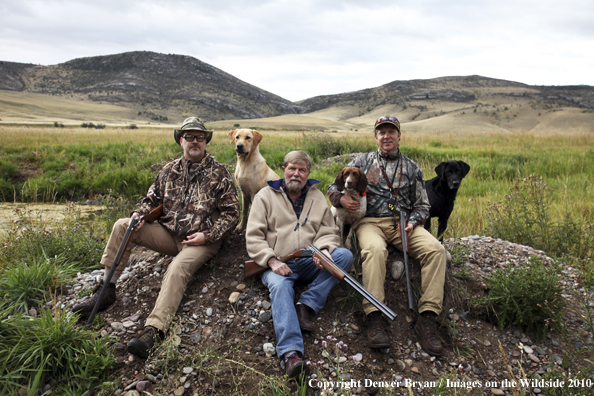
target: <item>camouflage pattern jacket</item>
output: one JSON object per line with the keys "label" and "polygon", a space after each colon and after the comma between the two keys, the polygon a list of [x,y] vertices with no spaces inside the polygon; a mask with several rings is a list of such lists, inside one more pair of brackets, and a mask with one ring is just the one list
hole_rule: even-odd
{"label": "camouflage pattern jacket", "polygon": [[228,170],[207,153],[201,161],[193,164],[188,160],[182,157],[165,165],[150,188],[140,207],[136,212],[140,215],[146,214],[163,203],[163,216],[159,219],[159,223],[175,236],[182,237],[198,232],[204,232],[207,245],[219,240],[233,230],[239,220],[239,203],[233,179]]}
{"label": "camouflage pattern jacket", "polygon": [[[399,151],[388,154],[378,151],[367,153],[359,156],[350,162],[347,166],[353,166],[365,171],[368,180],[367,193],[367,208],[366,217],[392,217],[394,211],[390,209],[389,205],[393,199],[393,194],[379,166],[380,163],[384,168],[385,172],[398,196],[397,202],[398,208],[403,209],[409,214],[408,223],[415,225],[422,225],[429,216],[430,205],[424,184],[424,177],[421,169],[417,163],[405,156]],[[340,199],[342,195],[333,182],[328,189],[328,196],[333,206],[341,208]],[[402,164],[402,175],[399,174]]]}

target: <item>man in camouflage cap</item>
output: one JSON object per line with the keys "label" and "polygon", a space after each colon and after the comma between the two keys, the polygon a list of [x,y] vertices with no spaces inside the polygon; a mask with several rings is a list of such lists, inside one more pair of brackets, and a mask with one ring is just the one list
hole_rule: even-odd
{"label": "man in camouflage cap", "polygon": [[[131,214],[135,219],[163,204],[163,215],[156,224],[144,224],[143,220],[131,235],[131,242],[174,257],[164,275],[160,291],[154,307],[146,321],[143,333],[128,343],[128,352],[146,359],[156,342],[162,339],[180,303],[187,284],[198,269],[218,252],[223,238],[235,228],[239,218],[239,203],[233,179],[225,167],[206,152],[206,144],[211,140],[213,131],[208,131],[197,116],[185,119],[181,128],[174,130],[174,139],[183,149],[183,156],[165,165],[156,178],[139,208]],[[115,224],[101,260],[107,275],[114,260],[129,223],[129,219],[120,219]],[[100,303],[99,310],[105,310],[116,301],[116,282],[126,266],[133,245],[129,244],[108,286],[105,296]],[[74,306],[73,311],[86,315],[90,314],[98,298],[98,294],[88,301]]]}
{"label": "man in camouflage cap", "polygon": [[[444,247],[422,226],[429,215],[430,206],[425,188],[422,170],[419,165],[398,151],[401,134],[399,121],[394,116],[384,116],[376,120],[374,127],[374,135],[379,150],[356,157],[348,166],[358,167],[365,172],[368,180],[367,195],[367,209],[365,217],[354,226],[361,251],[363,278],[363,285],[379,300],[384,301],[384,282],[386,274],[386,262],[388,255],[387,245],[391,244],[402,251],[402,244],[399,231],[399,209],[404,209],[408,216],[405,231],[408,237],[408,252],[411,256],[419,259],[422,267],[421,274],[421,287],[422,295],[418,303],[419,318],[414,328],[420,339],[422,348],[429,354],[437,356],[442,355],[442,347],[436,330],[435,319],[442,309],[444,289],[446,261],[446,253]],[[364,299],[363,308],[367,316],[368,328],[368,343],[371,348],[389,348],[390,340],[383,328],[380,311]],[[353,212],[359,209],[359,202],[338,190],[334,183],[328,188],[328,195],[333,207],[344,207]]]}

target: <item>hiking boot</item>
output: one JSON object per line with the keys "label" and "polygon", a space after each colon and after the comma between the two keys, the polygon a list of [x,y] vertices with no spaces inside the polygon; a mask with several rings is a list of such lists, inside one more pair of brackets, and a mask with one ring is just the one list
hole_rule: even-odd
{"label": "hiking boot", "polygon": [[285,366],[287,377],[291,379],[298,377],[302,374],[304,378],[309,372],[309,368],[305,363],[302,358],[295,354],[291,354],[284,357]]}
{"label": "hiking boot", "polygon": [[[89,316],[91,313],[99,297],[100,293],[100,288],[94,295],[94,296],[83,303],[77,304],[72,307],[72,312],[80,314],[84,316]],[[107,287],[104,295],[98,307],[98,311],[102,311],[106,309],[112,305],[116,300],[116,289],[115,284],[109,283]]]}
{"label": "hiking boot", "polygon": [[315,332],[315,326],[311,321],[310,316],[313,312],[313,309],[306,305],[302,304],[297,304],[296,309],[299,325],[303,332]]}
{"label": "hiking boot", "polygon": [[156,328],[151,326],[147,326],[142,334],[137,338],[133,338],[128,342],[127,351],[132,354],[144,359],[148,358],[148,357],[156,342],[160,342],[164,337],[163,332]]}
{"label": "hiking boot", "polygon": [[368,343],[369,347],[375,349],[390,348],[390,340],[384,331],[383,327],[382,316],[381,312],[377,311],[367,314],[367,321],[368,331],[367,329]]}
{"label": "hiking boot", "polygon": [[420,314],[414,328],[420,339],[420,343],[423,350],[429,354],[435,356],[441,356],[443,352],[443,348],[439,339],[437,332],[435,320],[437,315],[434,312],[426,311]]}

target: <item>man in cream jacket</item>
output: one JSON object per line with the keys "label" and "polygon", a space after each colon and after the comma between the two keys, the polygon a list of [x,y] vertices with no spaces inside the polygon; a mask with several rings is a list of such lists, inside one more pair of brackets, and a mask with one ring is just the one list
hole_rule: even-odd
{"label": "man in cream jacket", "polygon": [[[255,196],[248,220],[246,235],[247,250],[249,255],[259,265],[270,269],[262,274],[262,282],[269,288],[275,332],[277,339],[277,354],[284,362],[288,378],[294,378],[307,373],[307,366],[303,360],[304,346],[302,332],[312,332],[316,330],[309,316],[318,313],[324,306],[328,295],[339,280],[324,270],[316,258],[306,257],[281,262],[276,258],[313,244],[345,271],[351,268],[353,261],[352,253],[346,249],[338,247],[340,243],[338,232],[328,204],[323,193],[315,188],[319,181],[308,178],[311,168],[311,159],[304,151],[293,151],[286,155],[283,164],[284,179],[272,181]],[[311,283],[309,289],[302,293],[296,305],[294,303],[294,291],[293,286],[296,281]]]}

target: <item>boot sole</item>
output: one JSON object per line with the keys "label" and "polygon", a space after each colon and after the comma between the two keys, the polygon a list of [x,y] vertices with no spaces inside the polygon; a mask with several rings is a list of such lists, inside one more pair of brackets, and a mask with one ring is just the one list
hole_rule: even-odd
{"label": "boot sole", "polygon": [[[86,317],[90,316],[91,312],[92,314],[92,309],[91,307],[91,311],[87,311],[82,308],[77,310],[73,309],[72,310],[73,313],[76,313]],[[99,307],[97,311],[98,312],[107,310],[108,308],[115,304],[115,302],[113,303],[108,305],[104,305],[100,306]]]}
{"label": "boot sole", "polygon": [[287,378],[292,379],[296,378],[300,376],[307,376],[309,373],[309,368],[304,362],[301,364],[297,365],[292,369],[290,373],[287,373]]}
{"label": "boot sole", "polygon": [[373,349],[381,349],[388,348],[390,347],[390,343],[382,344],[374,344],[368,343],[368,346]]}

